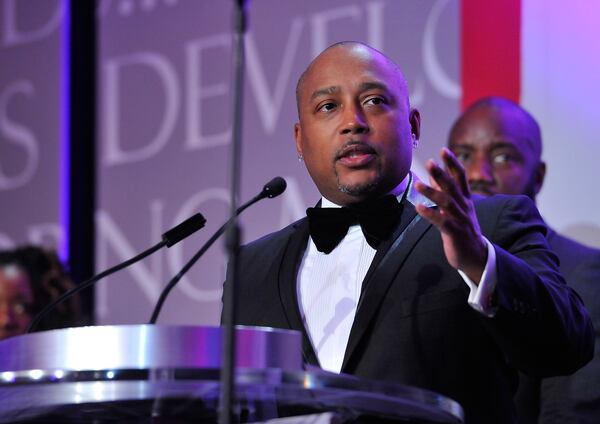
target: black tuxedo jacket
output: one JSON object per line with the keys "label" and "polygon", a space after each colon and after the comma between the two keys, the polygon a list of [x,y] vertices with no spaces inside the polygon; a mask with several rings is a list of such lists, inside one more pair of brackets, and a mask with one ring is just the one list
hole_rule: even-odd
{"label": "black tuxedo jacket", "polygon": [[541,380],[522,374],[516,398],[517,408],[520,424],[538,423],[543,424],[597,424],[600,420],[600,250],[590,248],[565,237],[550,229],[547,238],[551,248],[559,258],[561,271],[567,283],[571,287],[581,296],[592,319],[596,332],[595,350],[594,359],[572,375],[548,378]]}
{"label": "black tuxedo jacket", "polygon": [[[438,230],[416,214],[414,206],[405,199],[401,221],[390,238],[380,246],[363,282],[361,296],[343,360],[342,372],[361,377],[405,384],[432,390],[458,401],[464,409],[467,423],[515,423],[515,412],[512,398],[517,382],[516,369],[526,370],[531,375],[545,376],[571,372],[588,362],[593,352],[593,331],[589,318],[578,297],[565,283],[557,268],[556,258],[549,249],[545,237],[546,228],[531,201],[524,197],[495,196],[476,200],[476,209],[482,233],[494,244],[496,254],[497,284],[493,300],[498,309],[494,318],[486,318],[468,305],[468,288],[456,270],[447,264]],[[287,227],[247,245],[240,250],[238,297],[240,298],[237,324],[275,327],[302,331],[304,339],[304,358],[307,363],[318,365],[318,361],[305,330],[298,304],[296,285],[298,269],[308,241],[308,222],[302,219]]]}

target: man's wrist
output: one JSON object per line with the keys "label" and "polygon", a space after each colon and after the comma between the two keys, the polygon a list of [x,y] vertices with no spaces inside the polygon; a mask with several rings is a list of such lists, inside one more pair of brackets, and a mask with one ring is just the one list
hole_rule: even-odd
{"label": "man's wrist", "polygon": [[472,281],[478,286],[484,271],[486,267],[488,256],[488,246],[486,242],[483,238],[480,238],[480,247],[472,256],[472,260],[466,265],[459,269]]}

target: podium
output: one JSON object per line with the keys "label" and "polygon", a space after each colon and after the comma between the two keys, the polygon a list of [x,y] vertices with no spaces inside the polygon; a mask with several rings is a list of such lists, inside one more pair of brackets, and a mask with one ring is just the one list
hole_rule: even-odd
{"label": "podium", "polygon": [[[0,423],[217,423],[220,382],[221,329],[217,327],[125,325],[72,328],[24,335],[0,341]],[[284,424],[309,423],[463,423],[463,411],[458,403],[433,392],[403,385],[360,379],[352,376],[325,372],[319,369],[303,369],[300,333],[292,331],[253,327],[236,327],[237,346],[234,403],[236,420],[241,423],[263,423]]]}

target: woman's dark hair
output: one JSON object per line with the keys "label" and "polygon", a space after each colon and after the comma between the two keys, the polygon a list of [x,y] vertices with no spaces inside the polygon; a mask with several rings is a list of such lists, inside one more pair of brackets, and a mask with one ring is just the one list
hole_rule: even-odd
{"label": "woman's dark hair", "polygon": [[[27,274],[33,294],[33,301],[29,313],[33,317],[52,301],[74,286],[72,281],[60,261],[55,252],[46,250],[40,247],[28,245],[17,248],[13,250],[0,252],[0,266],[12,264],[22,269]],[[48,330],[83,325],[82,319],[81,306],[79,297],[76,296],[59,305],[44,318],[37,327],[37,331]]]}

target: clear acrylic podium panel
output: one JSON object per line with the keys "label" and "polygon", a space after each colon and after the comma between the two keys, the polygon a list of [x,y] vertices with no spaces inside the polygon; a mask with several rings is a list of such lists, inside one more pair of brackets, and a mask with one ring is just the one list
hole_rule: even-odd
{"label": "clear acrylic podium panel", "polygon": [[[0,342],[0,423],[25,423],[44,422],[67,423],[217,423],[219,397],[220,329],[213,327],[127,326],[111,326],[59,330],[16,337]],[[237,329],[236,337],[238,348],[234,404],[236,421],[244,423],[266,422],[283,417],[294,417],[325,412],[335,412],[336,422],[361,423],[463,423],[463,411],[456,402],[432,392],[402,385],[388,384],[314,370],[301,370],[301,336],[295,332],[247,327]]]}

